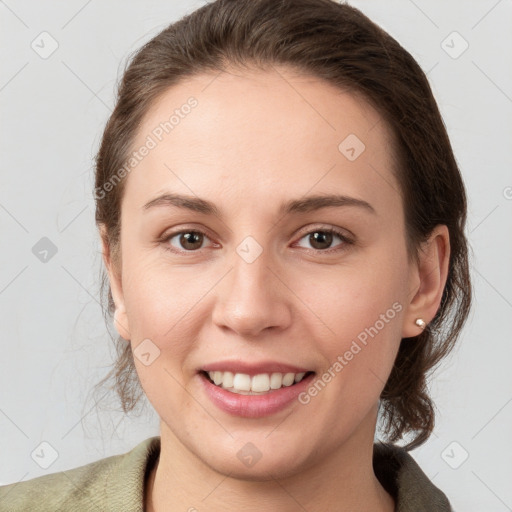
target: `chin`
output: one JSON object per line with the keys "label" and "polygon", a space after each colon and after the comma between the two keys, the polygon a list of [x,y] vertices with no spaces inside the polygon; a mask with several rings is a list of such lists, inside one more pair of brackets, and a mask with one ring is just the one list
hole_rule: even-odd
{"label": "chin", "polygon": [[300,450],[296,449],[290,450],[286,453],[279,453],[274,450],[270,450],[258,452],[248,443],[241,448],[233,452],[230,449],[228,453],[216,453],[207,458],[202,457],[203,462],[216,472],[234,479],[246,481],[258,482],[262,482],[285,478],[292,476],[303,471],[305,462],[298,459],[297,454]]}

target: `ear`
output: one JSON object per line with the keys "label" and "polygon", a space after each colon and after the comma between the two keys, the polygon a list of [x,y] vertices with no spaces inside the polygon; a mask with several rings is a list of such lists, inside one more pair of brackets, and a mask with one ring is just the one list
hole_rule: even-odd
{"label": "ear", "polygon": [[419,251],[419,265],[413,264],[410,269],[409,285],[410,297],[404,316],[404,325],[402,331],[402,338],[413,337],[421,333],[422,329],[415,324],[416,319],[421,318],[428,324],[435,317],[440,305],[448,274],[450,254],[450,248],[449,231],[446,225],[438,225],[434,229],[428,239],[422,245]]}
{"label": "ear", "polygon": [[111,290],[116,309],[114,316],[114,324],[119,334],[126,340],[130,340],[130,333],[129,324],[126,312],[122,287],[121,269],[117,267],[116,262],[112,256],[111,249],[106,230],[106,228],[103,224],[99,227],[102,244],[102,255],[105,266],[107,270]]}

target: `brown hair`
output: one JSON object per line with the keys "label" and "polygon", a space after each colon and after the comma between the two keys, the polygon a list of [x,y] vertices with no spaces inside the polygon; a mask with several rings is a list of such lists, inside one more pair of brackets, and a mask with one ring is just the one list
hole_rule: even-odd
{"label": "brown hair", "polygon": [[[362,95],[381,115],[391,128],[396,142],[394,151],[399,165],[396,172],[405,211],[407,246],[410,259],[417,259],[419,244],[426,239],[436,225],[445,223],[449,230],[451,250],[448,275],[439,310],[426,329],[416,337],[402,340],[395,363],[381,396],[381,404],[388,440],[394,442],[410,432],[415,435],[405,448],[411,449],[426,442],[434,427],[434,407],[427,388],[427,376],[451,350],[469,314],[471,297],[467,242],[464,232],[466,220],[466,198],[464,186],[445,127],[425,74],[411,55],[393,38],[354,7],[331,0],[218,0],[200,8],[168,27],[147,43],[134,55],[126,69],[118,90],[116,106],[105,128],[96,160],[95,194],[97,224],[106,228],[105,238],[109,245],[114,263],[120,264],[120,207],[126,177],[107,193],[106,185],[125,164],[142,118],[158,97],[167,89],[198,73],[225,71],[228,66],[255,67],[264,70],[275,64],[289,66],[301,72],[323,79],[341,89]],[[143,394],[136,373],[130,344],[117,337],[117,361],[110,372],[97,386],[113,378],[124,413],[132,410]],[[108,286],[108,317],[115,311],[107,274],[102,273],[102,296]]]}

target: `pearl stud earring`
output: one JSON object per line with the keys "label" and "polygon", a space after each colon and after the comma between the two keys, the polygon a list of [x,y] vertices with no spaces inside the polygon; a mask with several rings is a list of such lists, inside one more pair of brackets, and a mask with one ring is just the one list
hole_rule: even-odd
{"label": "pearl stud earring", "polygon": [[415,320],[415,324],[423,330],[426,328],[426,324],[424,320],[421,318],[419,318]]}

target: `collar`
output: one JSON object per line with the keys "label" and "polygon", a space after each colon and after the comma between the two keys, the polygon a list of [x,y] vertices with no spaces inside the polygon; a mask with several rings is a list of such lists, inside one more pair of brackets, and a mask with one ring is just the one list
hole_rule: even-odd
{"label": "collar", "polygon": [[[412,457],[404,448],[388,443],[374,442],[373,466],[375,474],[385,489],[394,497],[396,504],[396,512],[452,512],[449,502],[444,493],[434,486]],[[108,504],[107,510],[112,512],[120,510],[133,510],[134,503],[141,504],[138,510],[143,511],[145,482],[160,453],[160,435],[144,440],[129,452],[119,458],[119,463],[111,466],[105,479],[105,492]]]}

